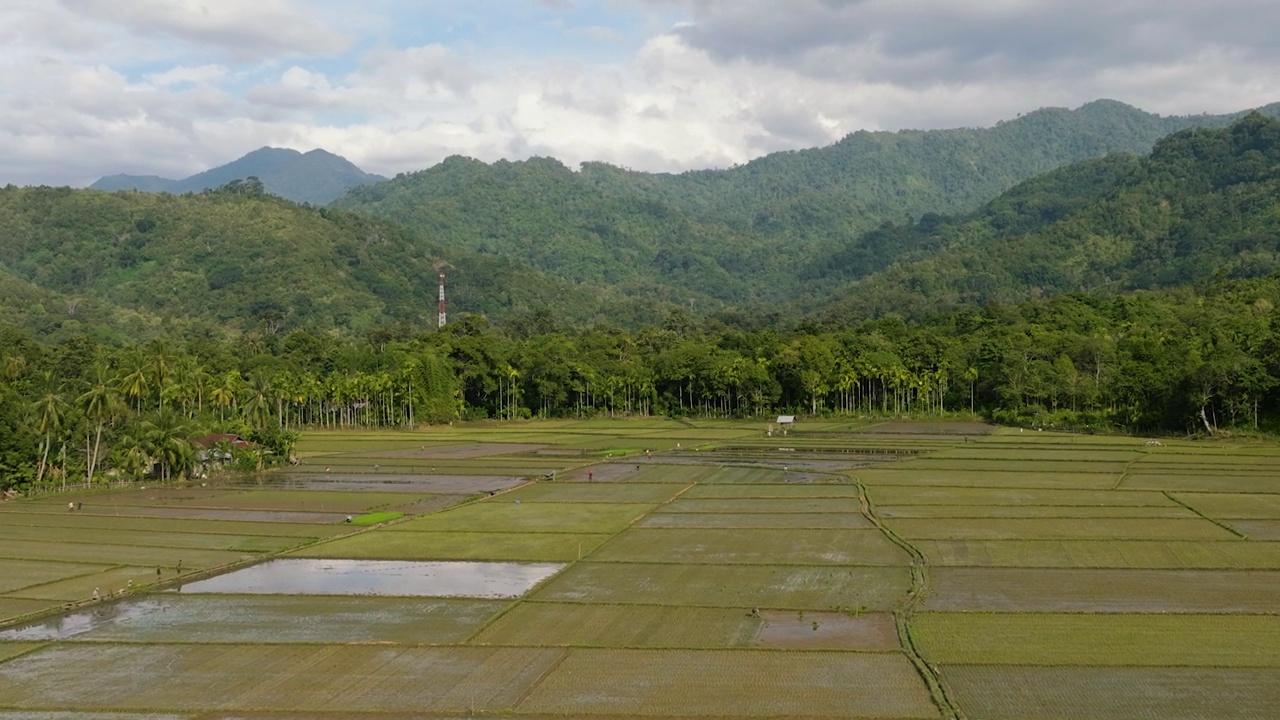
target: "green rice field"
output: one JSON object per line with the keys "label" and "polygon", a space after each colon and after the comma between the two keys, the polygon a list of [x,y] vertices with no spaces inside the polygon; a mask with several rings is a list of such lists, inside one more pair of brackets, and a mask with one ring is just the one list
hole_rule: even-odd
{"label": "green rice field", "polygon": [[499,717],[1030,720],[1275,717],[1280,703],[1280,448],[1254,441],[1163,441],[998,429],[973,423],[800,421],[784,439],[764,436],[765,421],[646,419],[463,423],[414,431],[304,432],[298,467],[198,484],[84,490],[0,503],[0,720],[258,720]]}

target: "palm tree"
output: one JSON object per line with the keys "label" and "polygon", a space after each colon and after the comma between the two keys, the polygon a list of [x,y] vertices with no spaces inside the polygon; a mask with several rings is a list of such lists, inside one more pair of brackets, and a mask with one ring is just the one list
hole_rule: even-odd
{"label": "palm tree", "polygon": [[148,394],[150,382],[146,359],[139,350],[135,348],[130,351],[130,356],[121,371],[125,373],[120,379],[120,388],[123,394],[134,401],[135,411],[140,413],[143,398]]}
{"label": "palm tree", "polygon": [[[241,411],[246,422],[256,430],[264,430],[272,415],[272,403],[274,396],[271,385],[262,373],[254,373],[243,392],[243,402],[241,406]],[[261,472],[264,467],[264,448],[258,447],[257,452],[257,471]]]}
{"label": "palm tree", "polygon": [[61,429],[65,414],[66,402],[51,373],[45,372],[43,379],[44,389],[40,397],[29,406],[35,417],[35,430],[44,436],[41,445],[41,458],[37,470],[36,485],[41,482],[47,469],[48,456],[53,440],[54,433]]}
{"label": "palm tree", "polygon": [[235,404],[236,396],[240,383],[239,374],[232,370],[222,377],[209,392],[210,399],[219,409],[219,416],[220,422],[225,422],[225,409]]}
{"label": "palm tree", "polygon": [[145,441],[151,455],[159,463],[162,481],[172,479],[175,469],[180,476],[190,467],[194,453],[189,439],[191,429],[180,416],[170,410],[161,411],[152,419],[141,424],[145,434]]}
{"label": "palm tree", "polygon": [[154,380],[159,398],[159,407],[163,411],[165,402],[165,389],[172,379],[173,371],[173,364],[170,351],[165,341],[158,339],[149,344],[148,351],[150,358],[150,373]]}
{"label": "palm tree", "polygon": [[25,372],[27,364],[26,358],[20,355],[6,356],[4,363],[4,373],[7,379],[11,382],[15,382],[22,377]]}
{"label": "palm tree", "polygon": [[76,403],[87,419],[94,424],[95,430],[94,443],[88,459],[86,473],[86,484],[92,484],[94,472],[100,460],[101,440],[104,427],[118,415],[122,405],[115,381],[105,366],[97,365],[93,368],[89,389],[77,398]]}

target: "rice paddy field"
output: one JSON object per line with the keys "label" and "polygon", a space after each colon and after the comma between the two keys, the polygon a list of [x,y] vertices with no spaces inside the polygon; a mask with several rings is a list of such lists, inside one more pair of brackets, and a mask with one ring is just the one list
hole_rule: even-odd
{"label": "rice paddy field", "polygon": [[1276,717],[1280,706],[1280,448],[1258,442],[1161,441],[1021,431],[949,422],[801,422],[784,436],[766,434],[763,422],[641,419],[490,423],[394,432],[309,432],[298,446],[303,465],[258,476],[191,485],[84,491],[0,503],[0,720],[293,720],[297,718],[830,718],[1015,720]]}

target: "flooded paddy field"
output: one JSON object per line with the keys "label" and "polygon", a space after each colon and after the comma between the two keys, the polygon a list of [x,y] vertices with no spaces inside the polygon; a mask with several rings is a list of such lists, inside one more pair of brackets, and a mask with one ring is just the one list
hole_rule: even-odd
{"label": "flooded paddy field", "polygon": [[[466,424],[417,432],[306,433],[300,446],[306,464],[233,484],[82,494],[83,511],[67,511],[65,497],[0,504],[0,617],[70,606],[33,622],[0,622],[0,720],[254,719],[459,717],[760,718],[1267,718],[1280,701],[1280,450],[1269,447],[1020,432],[978,424],[799,422],[782,443],[759,422],[645,419]],[[345,516],[368,514],[377,525],[348,525]]]}

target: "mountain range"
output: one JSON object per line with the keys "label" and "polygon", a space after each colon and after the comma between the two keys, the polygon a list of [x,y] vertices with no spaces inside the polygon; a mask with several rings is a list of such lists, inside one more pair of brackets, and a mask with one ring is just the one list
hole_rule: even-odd
{"label": "mountain range", "polygon": [[215,189],[233,181],[253,177],[259,178],[269,193],[298,202],[319,205],[327,204],[342,196],[349,188],[385,181],[383,176],[366,173],[343,157],[318,149],[303,153],[290,149],[263,147],[227,164],[178,180],[172,180],[156,176],[114,175],[102,178],[91,185],[91,189],[106,191],[132,190],[181,194]]}
{"label": "mountain range", "polygon": [[1279,105],[1249,114],[1164,118],[1107,100],[1073,110],[1043,109],[986,129],[854,134],[830,147],[776,154],[736,168],[671,175],[640,173],[591,162],[574,171],[551,159],[491,163],[455,157],[424,171],[354,188],[328,208],[309,207],[261,193],[221,167],[218,188],[190,195],[41,188],[0,188],[0,309],[15,323],[54,338],[88,331],[123,340],[153,336],[162,328],[187,334],[304,329],[350,336],[390,323],[421,329],[433,326],[437,268],[448,273],[451,312],[477,312],[526,330],[549,323],[649,326],[675,316],[712,317],[743,327],[767,327],[804,318],[837,324],[889,314],[924,316],[934,311],[1069,292],[1111,293],[1202,282],[1215,277],[1256,277],[1280,269],[1280,180]]}

